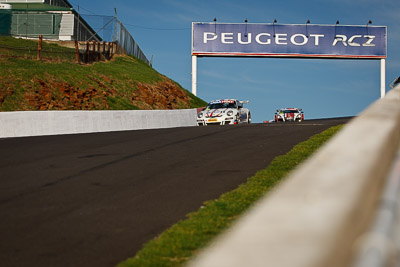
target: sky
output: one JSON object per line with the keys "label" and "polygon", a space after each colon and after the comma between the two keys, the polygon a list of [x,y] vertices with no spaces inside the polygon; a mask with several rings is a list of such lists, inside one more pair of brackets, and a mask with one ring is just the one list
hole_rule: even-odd
{"label": "sky", "polygon": [[[386,64],[386,93],[390,90],[389,84],[400,75],[400,6],[398,0],[281,0],[277,1],[259,0],[135,0],[115,0],[111,1],[99,0],[69,0],[75,9],[79,8],[81,14],[113,16],[116,8],[118,18],[129,31],[149,60],[153,57],[153,68],[177,82],[191,92],[191,22],[213,22],[215,17],[219,23],[242,23],[247,19],[249,23],[271,23],[276,19],[278,24],[305,24],[308,19],[313,24],[334,25],[338,19],[341,25],[366,25],[370,19],[373,26],[387,26],[388,36],[388,44]],[[306,119],[326,118],[356,116],[380,97],[380,60],[363,60],[264,58],[202,57],[197,60],[197,96],[208,102],[216,99],[231,98],[251,101],[246,105],[252,113],[253,122],[259,123],[273,119],[276,109],[290,107],[302,108]]]}

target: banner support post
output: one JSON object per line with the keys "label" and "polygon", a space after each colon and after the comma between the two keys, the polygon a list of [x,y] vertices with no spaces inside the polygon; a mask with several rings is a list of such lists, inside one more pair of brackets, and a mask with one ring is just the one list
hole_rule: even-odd
{"label": "banner support post", "polygon": [[196,96],[197,96],[197,56],[193,55],[192,56],[192,94]]}
{"label": "banner support post", "polygon": [[385,87],[386,81],[386,77],[385,72],[386,74],[385,65],[385,59],[381,59],[380,65],[381,73],[381,85],[380,87],[381,97],[382,99],[385,95],[386,91],[386,85]]}

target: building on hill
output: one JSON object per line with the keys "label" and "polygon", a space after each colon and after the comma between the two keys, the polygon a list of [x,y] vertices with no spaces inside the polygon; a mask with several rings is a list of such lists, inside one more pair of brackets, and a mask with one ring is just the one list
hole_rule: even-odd
{"label": "building on hill", "polygon": [[0,3],[0,36],[4,35],[8,35],[10,33],[12,17],[11,8],[11,6],[7,4]]}
{"label": "building on hill", "polygon": [[31,38],[38,38],[41,34],[44,39],[68,41],[72,40],[85,41],[101,41],[101,38],[84,19],[82,19],[67,0],[0,0],[0,20],[2,27],[0,27],[0,35],[10,35],[18,37]]}
{"label": "building on hill", "polygon": [[72,8],[72,5],[66,0],[1,0],[0,2],[5,3],[24,3],[22,4],[31,3],[40,3],[49,5],[54,6],[64,7],[68,8]]}

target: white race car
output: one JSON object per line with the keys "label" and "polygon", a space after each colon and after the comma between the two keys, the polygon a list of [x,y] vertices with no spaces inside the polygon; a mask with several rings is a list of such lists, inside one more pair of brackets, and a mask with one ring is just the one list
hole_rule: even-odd
{"label": "white race car", "polygon": [[300,122],[304,120],[304,114],[302,110],[303,109],[293,108],[284,108],[277,110],[275,114],[275,118],[274,120],[275,122],[284,121],[282,122],[291,121],[298,121]]}
{"label": "white race car", "polygon": [[223,99],[219,100],[215,100],[210,102],[205,109],[198,113],[197,118],[197,123],[199,126],[204,125],[221,125],[230,124],[251,123],[251,114],[248,108],[243,107],[243,104],[248,104],[250,101],[239,101],[235,99]]}

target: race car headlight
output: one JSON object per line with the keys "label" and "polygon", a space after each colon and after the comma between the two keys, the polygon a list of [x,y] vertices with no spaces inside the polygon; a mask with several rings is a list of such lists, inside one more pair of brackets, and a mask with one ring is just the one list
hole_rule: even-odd
{"label": "race car headlight", "polygon": [[233,115],[233,111],[231,110],[230,109],[227,113],[227,116],[232,116]]}
{"label": "race car headlight", "polygon": [[202,118],[203,117],[203,113],[199,113],[197,116],[198,118]]}

